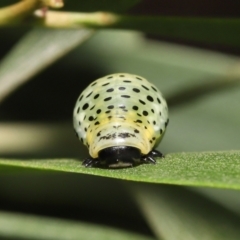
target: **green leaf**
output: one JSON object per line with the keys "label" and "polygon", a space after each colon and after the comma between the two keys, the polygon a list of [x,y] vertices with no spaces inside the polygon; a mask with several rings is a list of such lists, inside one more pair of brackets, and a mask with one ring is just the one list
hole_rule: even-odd
{"label": "green leaf", "polygon": [[150,33],[158,34],[158,36],[162,36],[170,38],[194,41],[198,43],[204,43],[222,45],[228,46],[232,46],[240,48],[240,34],[237,33],[240,27],[240,18],[233,19],[229,18],[203,18],[183,17],[147,16],[142,17],[126,16],[120,16],[119,21],[116,25],[110,27],[114,27],[124,29],[138,30],[143,32]]}
{"label": "green leaf", "polygon": [[82,173],[120,179],[144,182],[157,183],[162,183],[193,186],[202,186],[224,188],[240,189],[240,151],[231,151],[229,152],[214,152],[192,153],[177,153],[169,154],[163,159],[158,159],[158,160],[156,165],[146,164],[131,168],[121,169],[108,169],[86,168],[81,165],[81,161],[72,159],[61,159],[23,160],[8,160],[0,159],[0,165],[39,169],[44,170],[51,170],[67,172]]}
{"label": "green leaf", "polygon": [[140,0],[114,0],[116,1],[108,0],[80,0],[82,1],[76,0],[72,0],[70,1],[66,1],[66,3],[64,7],[64,10],[71,11],[87,12],[102,11],[107,11],[122,12],[127,10],[138,3],[142,1]]}
{"label": "green leaf", "polygon": [[5,58],[1,61],[0,66],[0,101],[9,95],[9,94],[28,80],[33,76],[45,68],[50,65],[58,59],[66,54],[71,50],[82,43],[87,39],[92,36],[93,32],[92,30],[84,29],[75,30],[71,29],[66,30],[38,29],[34,29],[24,36]]}
{"label": "green leaf", "polygon": [[63,240],[67,239],[71,240],[78,239],[90,240],[94,239],[105,240],[109,239],[113,240],[132,239],[132,240],[136,239],[144,239],[149,240],[153,238],[117,229],[104,226],[89,224],[82,222],[62,220],[63,219],[56,219],[44,217],[39,217],[31,215],[19,214],[4,212],[0,212],[0,239],[7,239],[9,238],[14,239],[39,239],[56,239]]}
{"label": "green leaf", "polygon": [[166,240],[178,239],[179,240],[223,240],[227,239],[236,240],[240,239],[240,218],[232,212],[200,195],[182,188],[174,186],[150,186],[140,185],[142,186],[135,185],[135,188],[131,188],[135,191],[135,196],[142,210],[152,229],[159,238]]}

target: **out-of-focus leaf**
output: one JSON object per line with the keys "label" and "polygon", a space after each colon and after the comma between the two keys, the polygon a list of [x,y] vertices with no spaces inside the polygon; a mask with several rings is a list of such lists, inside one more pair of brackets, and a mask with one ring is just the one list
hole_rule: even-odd
{"label": "out-of-focus leaf", "polygon": [[88,156],[87,148],[79,142],[73,133],[72,123],[55,123],[42,124],[38,123],[34,124],[26,123],[0,123],[0,156],[6,156],[11,157],[15,155],[29,158],[29,156],[34,157],[41,158],[46,157],[50,158],[57,157],[66,157],[70,158],[79,157],[79,153],[82,153],[81,157]]}
{"label": "out-of-focus leaf", "polygon": [[179,17],[174,17],[158,16],[154,17],[150,16],[139,17],[129,16],[121,16],[119,21],[113,27],[124,29],[138,30],[144,32],[148,33],[152,33],[169,38],[179,39],[191,41],[195,41],[197,43],[203,43],[237,47],[240,48],[240,35],[238,30],[240,29],[240,18],[233,19],[229,18],[201,18]]}
{"label": "out-of-focus leaf", "polygon": [[209,240],[223,240],[227,239],[232,240],[236,240],[240,239],[240,218],[216,203],[205,198],[198,194],[188,191],[183,188],[172,186],[144,186],[142,185],[135,188],[135,195],[136,199],[139,203],[140,207],[148,220],[152,229],[161,239],[168,240],[176,239],[181,240],[200,240],[204,239]]}
{"label": "out-of-focus leaf", "polygon": [[13,166],[25,168],[31,168],[45,170],[51,170],[68,172],[81,173],[127,180],[155,183],[162,183],[182,185],[193,186],[200,186],[235,189],[240,189],[240,151],[231,151],[229,152],[213,152],[191,153],[179,153],[169,154],[163,159],[159,159],[156,165],[147,164],[132,168],[118,169],[108,169],[86,168],[81,165],[81,161],[72,159],[53,159],[31,160],[18,160],[0,159],[0,165],[5,166]]}
{"label": "out-of-focus leaf", "polygon": [[91,12],[96,11],[105,11],[122,12],[127,10],[138,3],[139,2],[141,2],[141,0],[114,0],[116,1],[108,0],[79,0],[73,0],[69,1],[66,1],[66,3],[64,9],[65,11],[65,9],[69,11]]}
{"label": "out-of-focus leaf", "polygon": [[130,239],[135,240],[142,239],[147,240],[152,238],[145,236],[109,227],[90,224],[80,222],[63,220],[44,217],[36,217],[38,216],[20,214],[4,212],[0,212],[0,239],[26,239],[37,240],[43,239],[76,240],[80,239],[89,240],[97,239],[101,240],[102,239],[106,240],[111,239],[115,240]]}
{"label": "out-of-focus leaf", "polygon": [[27,34],[12,50],[2,61],[0,64],[0,102],[6,97],[13,91],[22,84],[28,80],[34,75],[48,66],[71,50],[82,43],[92,35],[94,31],[86,29],[74,30],[60,30],[38,29],[34,29]]}

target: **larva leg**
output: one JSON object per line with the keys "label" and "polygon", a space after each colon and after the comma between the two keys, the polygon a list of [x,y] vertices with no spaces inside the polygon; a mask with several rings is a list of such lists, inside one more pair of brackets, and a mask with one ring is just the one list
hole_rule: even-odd
{"label": "larva leg", "polygon": [[144,155],[141,159],[143,162],[148,163],[155,164],[156,162],[155,158],[158,157],[159,157],[163,158],[164,156],[162,153],[156,150],[154,150],[150,151],[147,155]]}
{"label": "larva leg", "polygon": [[85,159],[82,164],[83,165],[86,167],[93,167],[98,166],[100,162],[97,158],[95,159],[91,157],[89,157]]}

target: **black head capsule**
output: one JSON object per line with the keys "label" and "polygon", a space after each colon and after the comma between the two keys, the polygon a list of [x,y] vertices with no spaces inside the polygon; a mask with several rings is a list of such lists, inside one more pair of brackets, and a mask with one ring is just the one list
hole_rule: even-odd
{"label": "black head capsule", "polygon": [[114,147],[110,147],[100,150],[99,153],[98,159],[109,167],[111,168],[115,168],[128,167],[133,166],[139,163],[141,158],[141,153],[140,149],[134,147],[124,146],[112,146]]}

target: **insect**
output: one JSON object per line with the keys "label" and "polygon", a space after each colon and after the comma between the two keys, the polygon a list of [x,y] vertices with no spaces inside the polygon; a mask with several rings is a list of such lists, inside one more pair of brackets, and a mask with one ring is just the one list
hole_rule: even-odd
{"label": "insect", "polygon": [[76,103],[73,114],[73,118],[74,128],[78,137],[84,145],[88,147],[90,156],[83,161],[83,165],[87,167],[96,167],[119,168],[128,167],[144,163],[156,163],[155,157],[163,157],[162,153],[155,149],[160,142],[164,134],[169,121],[167,104],[161,93],[156,86],[152,84],[142,77],[135,75],[124,73],[117,73],[102,77],[91,83],[80,95]]}

